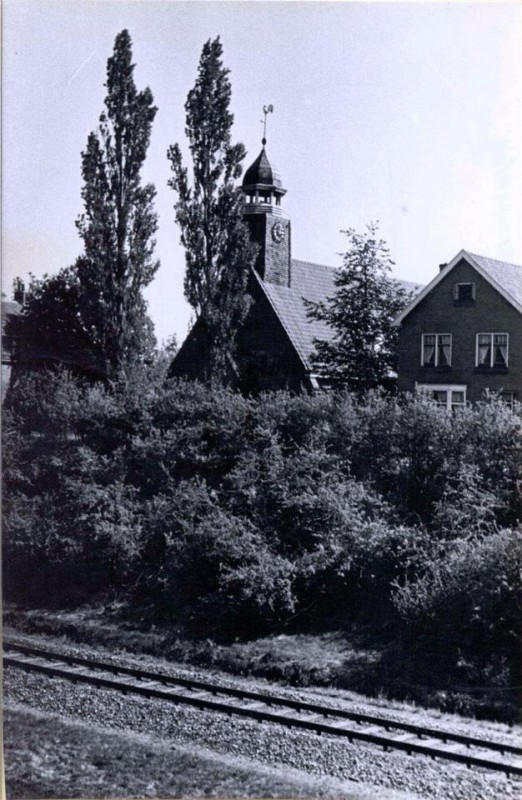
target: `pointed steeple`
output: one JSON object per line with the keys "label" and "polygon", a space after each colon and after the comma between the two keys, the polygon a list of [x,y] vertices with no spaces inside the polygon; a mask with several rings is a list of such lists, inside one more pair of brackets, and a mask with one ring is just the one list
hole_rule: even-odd
{"label": "pointed steeple", "polygon": [[265,151],[266,139],[266,114],[274,108],[265,106],[265,135],[262,140],[262,148],[261,152],[245,173],[242,186],[245,197],[244,217],[250,228],[252,239],[260,246],[256,267],[257,272],[267,282],[290,287],[291,275],[290,222],[281,209],[281,199],[286,193],[278,170],[270,162]]}
{"label": "pointed steeple", "polygon": [[[242,187],[247,199],[247,203],[262,203],[266,204],[280,206],[280,199],[286,193],[278,170],[273,166],[269,162],[264,145],[259,155],[246,172],[244,176]],[[263,142],[267,142],[264,138]]]}

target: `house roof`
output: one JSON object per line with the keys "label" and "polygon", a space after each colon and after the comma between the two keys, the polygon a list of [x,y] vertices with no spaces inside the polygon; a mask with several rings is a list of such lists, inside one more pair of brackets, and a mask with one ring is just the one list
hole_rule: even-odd
{"label": "house roof", "polygon": [[18,302],[14,301],[2,300],[1,303],[1,328],[3,333],[6,324],[10,316],[15,315],[20,313],[22,308]]}
{"label": "house roof", "polygon": [[468,253],[468,255],[482,270],[486,272],[495,288],[500,288],[504,296],[507,295],[518,304],[520,310],[522,311],[522,266],[474,254]]}
{"label": "house roof", "polygon": [[478,255],[462,249],[435,277],[432,281],[419,292],[405,309],[397,317],[394,321],[394,325],[398,326],[423,299],[431,291],[447,276],[463,258],[509,302],[522,314],[522,266]]}
{"label": "house roof", "polygon": [[11,363],[11,354],[8,345],[7,337],[5,335],[5,330],[8,320],[11,316],[19,314],[21,311],[21,305],[14,301],[2,300],[1,303],[1,332],[2,336],[1,351],[1,359],[3,364],[7,364]]}
{"label": "house roof", "polygon": [[[291,266],[291,287],[286,287],[264,281],[256,275],[262,288],[297,352],[306,370],[311,370],[311,356],[314,351],[316,339],[328,341],[334,338],[334,331],[325,321],[309,319],[304,299],[314,302],[324,301],[335,294],[335,280],[336,268],[300,260],[292,259]],[[418,284],[401,281],[402,285],[409,290],[418,290]]]}

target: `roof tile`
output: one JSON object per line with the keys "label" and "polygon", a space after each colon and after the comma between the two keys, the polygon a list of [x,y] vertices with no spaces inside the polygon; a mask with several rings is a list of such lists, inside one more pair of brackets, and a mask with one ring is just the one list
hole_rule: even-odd
{"label": "roof tile", "polygon": [[[292,259],[291,270],[291,287],[282,286],[259,280],[265,293],[298,353],[306,369],[311,369],[311,357],[315,347],[315,339],[328,341],[334,338],[334,331],[325,321],[309,319],[304,299],[314,302],[324,301],[335,294],[335,280],[336,268],[305,261]],[[420,288],[417,284],[401,281],[402,285],[409,290],[416,290]]]}
{"label": "roof tile", "polygon": [[490,277],[520,305],[522,305],[522,266],[486,257],[471,253],[468,254],[490,275]]}

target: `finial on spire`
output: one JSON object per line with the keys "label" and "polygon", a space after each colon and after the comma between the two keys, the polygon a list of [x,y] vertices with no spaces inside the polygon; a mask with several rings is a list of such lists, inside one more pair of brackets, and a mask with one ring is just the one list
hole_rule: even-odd
{"label": "finial on spire", "polygon": [[272,104],[263,106],[264,120],[263,122],[264,126],[264,132],[262,141],[263,147],[266,143],[266,127],[267,117],[268,113],[272,113],[274,110],[274,108]]}

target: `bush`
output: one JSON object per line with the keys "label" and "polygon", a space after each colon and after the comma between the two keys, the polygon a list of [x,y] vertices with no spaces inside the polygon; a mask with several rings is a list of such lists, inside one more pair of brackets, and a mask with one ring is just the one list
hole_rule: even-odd
{"label": "bush", "polygon": [[296,397],[281,391],[249,400],[229,391],[165,378],[165,364],[150,364],[106,384],[84,382],[62,371],[19,374],[7,400],[4,424],[4,557],[6,597],[40,602],[63,588],[62,597],[83,597],[110,591],[141,605],[143,612],[162,620],[182,620],[194,630],[229,635],[299,625],[332,625],[360,619],[377,631],[390,624],[415,658],[437,646],[452,670],[467,662],[482,670],[512,670],[518,591],[515,548],[519,535],[504,532],[522,520],[522,447],[520,407],[514,414],[493,397],[450,415],[423,397],[408,396],[395,399],[373,391],[359,398],[345,392]]}
{"label": "bush", "polygon": [[182,482],[172,494],[158,496],[149,504],[148,529],[143,535],[137,600],[145,598],[160,607],[162,617],[181,618],[200,632],[217,631],[228,634],[254,630],[275,622],[295,605],[292,590],[292,564],[272,551],[252,522],[225,511],[219,506],[215,492],[204,483]]}
{"label": "bush", "polygon": [[395,590],[394,603],[403,623],[406,639],[419,660],[441,661],[450,673],[454,674],[468,661],[475,665],[476,674],[468,673],[468,679],[476,679],[494,658],[508,664],[510,677],[514,680],[519,664],[519,640],[522,615],[522,531],[507,529],[485,537],[459,541],[452,546],[446,555],[431,563],[424,575]]}

